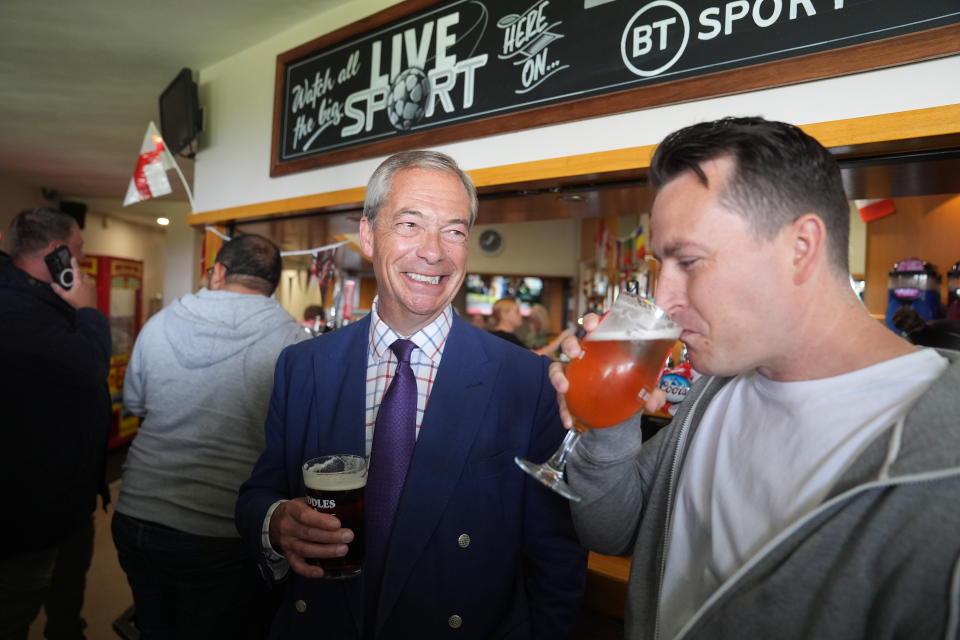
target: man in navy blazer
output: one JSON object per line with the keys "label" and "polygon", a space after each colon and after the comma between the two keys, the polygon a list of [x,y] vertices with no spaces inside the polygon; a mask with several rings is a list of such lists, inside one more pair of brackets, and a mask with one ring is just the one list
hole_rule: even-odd
{"label": "man in navy blazer", "polygon": [[[425,150],[392,155],[377,168],[369,183],[360,228],[360,247],[373,264],[379,289],[370,314],[361,321],[286,349],[279,358],[266,426],[266,449],[240,492],[236,514],[239,531],[270,579],[285,580],[285,597],[270,636],[283,639],[310,638],[568,638],[578,613],[585,582],[586,553],[575,538],[566,501],[530,479],[512,463],[515,456],[545,460],[563,438],[556,397],[548,378],[548,360],[473,327],[455,316],[451,304],[465,277],[468,232],[476,217],[477,198],[471,181],[448,156]],[[409,339],[416,346],[410,358],[419,393],[416,440],[380,572],[365,570],[358,579],[322,579],[323,570],[304,559],[343,556],[354,535],[333,516],[316,512],[305,503],[301,467],[308,458],[339,452],[370,456],[377,409],[398,362],[389,346],[396,339]]]}

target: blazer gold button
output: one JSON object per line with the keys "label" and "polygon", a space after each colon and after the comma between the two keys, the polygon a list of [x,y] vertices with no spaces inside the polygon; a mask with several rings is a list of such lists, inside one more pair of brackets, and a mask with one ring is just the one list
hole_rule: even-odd
{"label": "blazer gold button", "polygon": [[301,599],[295,602],[295,608],[298,613],[303,613],[307,610],[307,605],[305,601]]}
{"label": "blazer gold button", "polygon": [[448,619],[448,624],[450,628],[456,629],[462,627],[462,619],[459,615],[453,614]]}
{"label": "blazer gold button", "polygon": [[471,539],[469,535],[463,532],[458,538],[458,545],[462,548],[466,548],[471,544]]}

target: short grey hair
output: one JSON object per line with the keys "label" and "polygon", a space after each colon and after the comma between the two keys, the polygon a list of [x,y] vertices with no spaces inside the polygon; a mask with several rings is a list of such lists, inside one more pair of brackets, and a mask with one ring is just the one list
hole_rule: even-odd
{"label": "short grey hair", "polygon": [[384,160],[373,173],[367,185],[363,210],[363,215],[373,228],[379,212],[391,195],[393,178],[400,171],[410,169],[421,169],[444,172],[454,175],[462,182],[470,201],[470,217],[468,226],[472,227],[476,220],[478,208],[478,200],[475,187],[470,177],[460,169],[455,160],[446,154],[430,150],[411,150],[397,153]]}

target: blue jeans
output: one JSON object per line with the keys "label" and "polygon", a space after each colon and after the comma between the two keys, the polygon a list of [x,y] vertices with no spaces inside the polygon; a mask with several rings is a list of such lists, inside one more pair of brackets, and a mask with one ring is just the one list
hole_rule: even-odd
{"label": "blue jeans", "polygon": [[120,564],[126,574],[133,594],[136,611],[135,623],[140,632],[140,640],[237,638],[251,640],[265,637],[281,595],[279,590],[269,590],[255,563],[248,555],[238,538],[223,538],[193,535],[157,524],[136,519],[117,512],[112,520],[112,530]]}

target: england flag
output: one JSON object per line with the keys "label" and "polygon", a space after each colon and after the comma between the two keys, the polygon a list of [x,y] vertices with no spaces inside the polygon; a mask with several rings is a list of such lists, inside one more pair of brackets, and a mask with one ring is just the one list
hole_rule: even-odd
{"label": "england flag", "polygon": [[165,172],[175,167],[174,162],[166,148],[165,144],[154,123],[151,121],[144,136],[136,166],[122,206],[169,194],[173,191]]}

